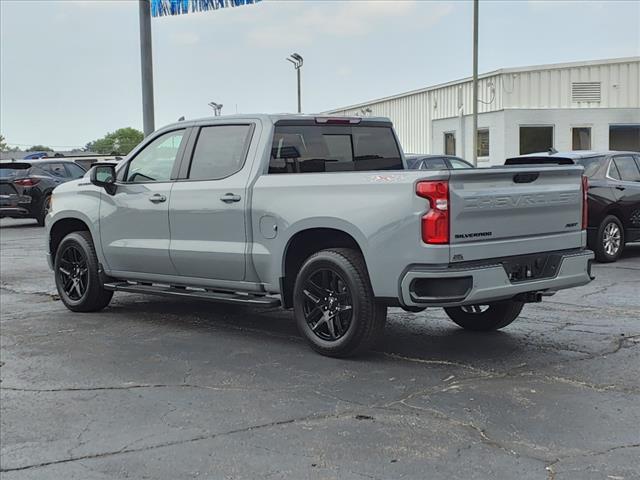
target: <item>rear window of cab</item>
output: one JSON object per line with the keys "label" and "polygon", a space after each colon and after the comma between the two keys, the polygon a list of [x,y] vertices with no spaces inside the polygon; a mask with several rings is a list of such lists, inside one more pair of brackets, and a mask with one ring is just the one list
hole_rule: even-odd
{"label": "rear window of cab", "polygon": [[387,126],[348,126],[328,125],[324,126],[312,125],[276,125],[273,139],[269,169],[269,174],[359,171],[403,170],[402,158],[392,129]]}

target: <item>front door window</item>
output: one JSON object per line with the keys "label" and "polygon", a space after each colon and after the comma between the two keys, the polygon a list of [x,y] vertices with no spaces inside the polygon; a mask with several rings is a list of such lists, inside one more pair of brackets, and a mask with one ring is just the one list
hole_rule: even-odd
{"label": "front door window", "polygon": [[169,132],[155,139],[140,152],[133,159],[128,166],[126,182],[134,183],[155,182],[165,182],[170,180],[174,164],[184,136],[185,130],[180,130]]}

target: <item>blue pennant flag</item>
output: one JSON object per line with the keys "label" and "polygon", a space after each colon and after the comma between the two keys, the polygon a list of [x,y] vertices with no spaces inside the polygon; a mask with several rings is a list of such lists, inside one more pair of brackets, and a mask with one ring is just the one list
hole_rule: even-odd
{"label": "blue pennant flag", "polygon": [[184,14],[192,12],[196,12],[212,10],[216,10],[221,8],[234,7],[245,5],[254,4],[262,0],[151,0],[151,11],[153,17]]}

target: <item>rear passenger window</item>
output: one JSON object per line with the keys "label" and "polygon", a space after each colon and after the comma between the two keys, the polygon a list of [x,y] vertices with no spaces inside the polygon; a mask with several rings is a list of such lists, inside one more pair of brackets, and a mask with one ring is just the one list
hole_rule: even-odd
{"label": "rear passenger window", "polygon": [[306,173],[352,171],[402,170],[403,166],[399,150],[394,136],[390,127],[354,126],[324,126],[302,125],[298,126],[284,125],[276,125],[272,146],[269,173]]}
{"label": "rear passenger window", "polygon": [[67,177],[68,175],[63,164],[61,163],[49,163],[48,164],[44,164],[41,168],[56,177],[63,178]]}
{"label": "rear passenger window", "polygon": [[67,170],[67,174],[69,178],[75,179],[82,178],[86,172],[80,167],[76,165],[71,163],[66,163],[65,166]]}
{"label": "rear passenger window", "polygon": [[614,158],[614,162],[620,174],[621,179],[624,181],[633,181],[635,182],[640,181],[640,171],[637,166],[632,156],[619,156]]}
{"label": "rear passenger window", "polygon": [[244,164],[250,137],[251,129],[250,125],[221,125],[201,128],[192,157],[188,178],[195,180],[212,180],[225,178],[241,170]]}

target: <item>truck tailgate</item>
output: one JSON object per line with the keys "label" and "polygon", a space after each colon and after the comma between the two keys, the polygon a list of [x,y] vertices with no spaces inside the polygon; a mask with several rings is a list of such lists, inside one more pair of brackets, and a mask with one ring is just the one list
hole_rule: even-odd
{"label": "truck tailgate", "polygon": [[557,250],[563,250],[584,247],[586,238],[582,230],[582,168],[578,166],[557,166],[488,168],[451,171],[450,182],[450,260],[455,262],[494,258]]}

